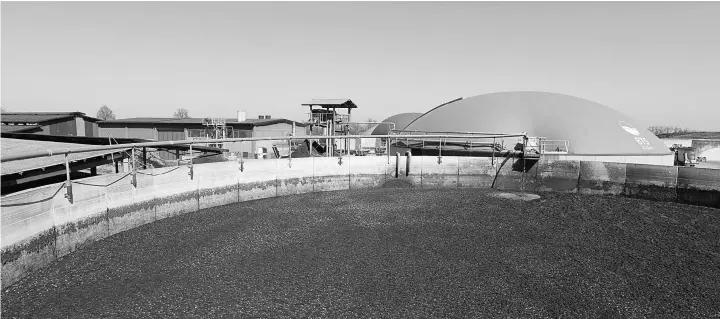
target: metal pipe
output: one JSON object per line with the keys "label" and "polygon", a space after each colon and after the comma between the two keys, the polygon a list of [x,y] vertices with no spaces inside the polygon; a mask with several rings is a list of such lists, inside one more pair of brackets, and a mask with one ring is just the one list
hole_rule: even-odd
{"label": "metal pipe", "polygon": [[441,164],[442,162],[442,139],[441,142],[439,146],[439,153],[438,160],[438,164]]}
{"label": "metal pipe", "polygon": [[409,176],[410,171],[410,167],[412,155],[410,151],[406,151],[406,176]]}
{"label": "metal pipe", "polygon": [[[111,150],[126,149],[136,147],[153,147],[179,145],[191,145],[195,144],[199,145],[215,143],[227,143],[249,141],[284,140],[298,140],[307,139],[306,135],[297,137],[256,137],[196,140],[165,141],[121,144],[117,144],[105,146],[96,146],[80,147],[72,149],[50,149],[18,155],[5,156],[0,158],[0,162],[5,162],[39,157],[89,152]],[[469,137],[465,135],[434,134],[430,135],[404,135],[401,137],[412,138],[419,138],[466,139]],[[495,138],[525,136],[523,135],[496,135]],[[347,136],[350,138],[377,138],[362,135]],[[389,134],[385,136],[389,140],[391,136],[398,136]],[[473,137],[474,138],[490,138],[489,136],[485,137]]]}
{"label": "metal pipe", "polygon": [[399,176],[399,169],[400,153],[398,152],[396,152],[396,163],[395,178],[398,178]]}
{"label": "metal pipe", "polygon": [[495,150],[496,139],[494,138],[493,139],[492,155],[491,164],[492,165],[494,166]]}
{"label": "metal pipe", "polygon": [[73,201],[73,197],[72,186],[70,175],[70,168],[69,163],[68,156],[66,153],[65,157],[66,177],[66,192],[65,196],[69,201],[72,205]]}

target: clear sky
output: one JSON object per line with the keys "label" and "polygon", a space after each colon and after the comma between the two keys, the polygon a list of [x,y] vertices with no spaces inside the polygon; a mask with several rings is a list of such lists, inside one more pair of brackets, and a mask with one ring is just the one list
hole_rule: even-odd
{"label": "clear sky", "polygon": [[359,105],[354,120],[381,119],[402,112],[424,112],[448,100],[499,91],[534,90],[563,93],[595,101],[621,111],[645,124],[679,125],[695,129],[720,130],[720,2],[614,2],[610,3],[464,2],[3,2],[1,8],[1,54],[2,106],[11,111],[82,111],[93,117],[100,106],[106,103],[118,117],[170,117],[177,108],[187,108],[192,117],[233,117],[240,108],[252,117],[262,114],[302,120],[307,109],[299,104],[314,98],[350,98]]}

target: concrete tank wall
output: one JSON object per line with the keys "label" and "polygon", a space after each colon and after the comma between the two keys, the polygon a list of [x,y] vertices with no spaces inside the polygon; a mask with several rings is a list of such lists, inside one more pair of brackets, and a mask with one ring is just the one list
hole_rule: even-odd
{"label": "concrete tank wall", "polygon": [[2,288],[12,284],[30,272],[97,240],[161,219],[216,206],[256,199],[310,192],[399,186],[408,187],[439,188],[473,187],[517,191],[548,191],[612,195],[686,203],[720,208],[720,170],[694,168],[549,159],[535,161],[510,158],[484,158],[441,156],[374,156],[329,157],[289,158],[257,161],[209,163],[193,166],[193,180],[187,166],[137,171],[137,188],[131,184],[132,176],[123,174],[98,176],[73,182],[73,203],[67,201],[63,184],[55,184],[8,195],[2,198]]}

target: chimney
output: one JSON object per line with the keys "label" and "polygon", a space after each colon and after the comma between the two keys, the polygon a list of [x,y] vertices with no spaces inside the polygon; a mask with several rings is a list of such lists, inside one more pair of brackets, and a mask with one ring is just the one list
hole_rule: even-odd
{"label": "chimney", "polygon": [[244,122],[246,120],[246,116],[245,111],[237,111],[237,121],[240,122]]}

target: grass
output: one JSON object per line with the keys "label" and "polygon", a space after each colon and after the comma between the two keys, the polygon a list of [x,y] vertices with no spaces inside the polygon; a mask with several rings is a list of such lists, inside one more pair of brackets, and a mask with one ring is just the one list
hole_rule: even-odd
{"label": "grass", "polygon": [[48,268],[31,275],[2,293],[2,317],[296,317],[513,317],[517,318],[600,317],[720,317],[720,210],[623,198],[542,193],[540,199],[528,202],[491,196],[497,191],[468,189],[380,189],[306,194],[228,205],[155,222],[111,237],[65,257]]}

